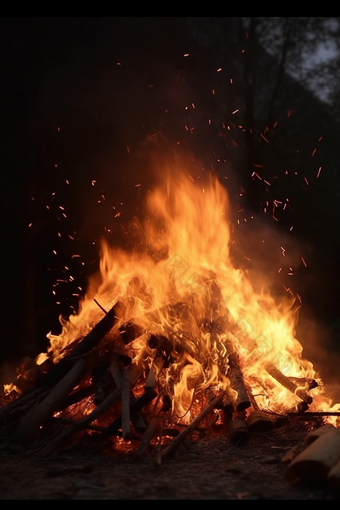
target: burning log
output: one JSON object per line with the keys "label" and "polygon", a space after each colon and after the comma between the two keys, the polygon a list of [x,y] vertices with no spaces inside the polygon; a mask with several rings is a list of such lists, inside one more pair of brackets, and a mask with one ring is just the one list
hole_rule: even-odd
{"label": "burning log", "polygon": [[162,324],[165,318],[171,322],[175,321],[177,322],[183,319],[187,322],[193,317],[187,304],[183,302],[178,302],[171,305],[165,305],[158,309],[147,313],[145,315],[131,319],[120,326],[118,330],[122,339],[125,344],[128,344],[139,337],[148,332],[148,330],[141,324]]}
{"label": "burning log", "polygon": [[249,398],[242,373],[239,364],[239,358],[237,352],[232,352],[228,357],[229,368],[227,374],[230,380],[231,388],[235,390],[237,394],[236,400],[234,404],[237,412],[241,412],[251,406]]}
{"label": "burning log", "polygon": [[136,458],[140,459],[147,449],[153,437],[159,426],[159,422],[162,414],[168,411],[170,407],[170,402],[166,396],[163,397],[163,403],[161,409],[157,409],[160,398],[160,396],[158,396],[154,406],[152,414],[149,420],[149,424],[140,442],[140,444],[136,453]]}
{"label": "burning log", "polygon": [[256,401],[255,397],[254,397],[250,388],[248,388],[248,393],[250,397],[251,403],[251,411],[248,415],[246,420],[246,424],[250,433],[259,433],[268,432],[272,430],[274,426],[275,419],[269,414],[261,410],[260,409]]}
{"label": "burning log", "polygon": [[269,415],[261,410],[260,409],[250,387],[247,387],[248,394],[251,402],[250,412],[247,417],[246,422],[249,432],[267,432],[273,429],[274,419]]}
{"label": "burning log", "polygon": [[132,319],[126,322],[118,328],[121,336],[125,344],[127,344],[138,338],[147,332],[146,328],[141,325],[140,322],[148,324],[153,323],[161,323],[163,317],[170,316],[176,316],[176,313],[180,311],[180,309],[184,307],[185,309],[189,308],[183,302],[179,302],[174,305],[166,305],[156,310],[147,313],[143,316]]}
{"label": "burning log", "polygon": [[122,386],[122,394],[121,398],[122,402],[121,410],[122,432],[122,436],[125,441],[129,437],[131,432],[130,417],[130,397],[131,393],[130,384],[130,373],[129,368],[126,368],[123,373]]}
{"label": "burning log", "polygon": [[170,357],[172,349],[172,346],[170,342],[165,336],[159,335],[151,335],[149,342],[149,346],[152,348],[156,348],[156,350],[152,365],[148,374],[145,385],[145,389],[154,389],[156,385],[156,380],[158,375],[164,366],[168,366],[170,361]]}
{"label": "burning log", "polygon": [[[146,391],[140,396],[130,403],[129,408],[129,414],[132,416],[138,412],[142,409],[155,398],[157,397],[157,393],[153,390]],[[117,432],[122,426],[122,414],[120,414],[106,429],[103,433],[103,437],[105,438],[111,435],[119,433]]]}
{"label": "burning log", "polygon": [[135,456],[138,459],[145,453],[158,427],[159,421],[159,416],[157,413],[152,415],[149,421],[149,423],[141,440]]}
{"label": "burning log", "polygon": [[64,357],[56,364],[51,366],[50,370],[41,377],[33,388],[26,393],[24,393],[15,400],[0,410],[0,419],[14,408],[18,408],[22,405],[30,401],[34,403],[39,398],[39,394],[42,393],[62,379],[62,378],[69,370],[75,362],[77,357],[90,352],[93,347],[97,345],[123,315],[125,311],[125,306],[118,301],[108,313],[94,327],[72,350],[69,355]]}
{"label": "burning log", "polygon": [[330,470],[327,477],[328,482],[330,486],[333,490],[339,497],[340,493],[340,461],[338,461]]}
{"label": "burning log", "polygon": [[302,378],[289,376],[288,379],[295,384],[298,388],[302,388],[307,392],[311,391],[313,389],[318,387],[318,383],[315,379],[311,378]]}
{"label": "burning log", "polygon": [[95,405],[99,405],[108,395],[110,391],[110,387],[113,383],[112,378],[109,372],[110,362],[110,355],[106,352],[95,364],[92,370],[92,383],[95,393],[93,401]]}
{"label": "burning log", "polygon": [[246,424],[250,433],[262,433],[271,431],[274,427],[275,421],[270,415],[260,410],[253,410],[249,415],[246,420]]}
{"label": "burning log", "polygon": [[73,435],[82,430],[108,410],[112,403],[116,400],[121,396],[121,388],[118,388],[113,392],[100,404],[87,416],[67,429],[48,446],[41,451],[41,455],[46,456],[52,453],[56,449],[60,446],[68,439]]}
{"label": "burning log", "polygon": [[[108,410],[114,401],[121,397],[122,392],[122,388],[120,387],[114,391],[102,402],[87,416],[72,426],[67,429],[54,441],[47,447],[42,451],[42,455],[48,455],[62,444],[74,434],[82,430],[87,427],[91,423],[98,418]],[[133,381],[133,386],[137,381],[141,377],[142,373],[139,373],[138,377]]]}
{"label": "burning log", "polygon": [[37,434],[40,428],[51,415],[56,411],[63,401],[64,399],[79,382],[85,374],[87,367],[85,361],[81,360],[78,360],[68,373],[55,387],[49,394],[20,424],[10,439],[11,448],[16,449],[23,447]]}
{"label": "burning log", "polygon": [[7,427],[9,427],[24,416],[34,407],[47,397],[54,385],[60,382],[73,366],[83,356],[90,353],[93,348],[98,345],[102,339],[112,328],[123,315],[125,311],[125,306],[118,301],[112,308],[93,328],[71,351],[68,355],[63,358],[56,364],[51,366],[48,372],[44,373],[38,380],[35,386],[0,410],[0,422]]}
{"label": "burning log", "polygon": [[[123,376],[124,370],[131,363],[127,363],[128,358],[122,358],[122,356],[114,358],[111,364],[110,368],[110,372],[115,382],[117,387],[122,389],[123,383]],[[145,421],[138,411],[132,418],[133,423],[136,429],[144,430],[146,427]],[[131,380],[135,380],[137,374],[143,372],[143,367],[136,363],[130,367],[130,376]],[[131,389],[130,390],[130,401],[135,399]]]}
{"label": "burning log", "polygon": [[222,417],[224,426],[227,434],[232,444],[239,445],[243,445],[247,443],[250,436],[248,427],[246,421],[246,415],[245,411],[241,412],[233,412],[233,405],[225,405],[222,409]]}
{"label": "burning log", "polygon": [[181,433],[172,440],[166,448],[162,450],[160,456],[160,460],[164,459],[175,452],[175,451],[186,437],[190,434],[205,417],[214,409],[220,404],[225,397],[225,392],[221,390],[221,393],[211,402],[208,405],[190,424],[189,426],[184,429]]}
{"label": "burning log", "polygon": [[313,398],[309,395],[303,390],[299,389],[298,386],[287,377],[274,366],[275,365],[270,364],[266,366],[266,372],[270,375],[278,382],[287,389],[298,396],[298,397],[309,405],[313,402]]}
{"label": "burning log", "polygon": [[126,308],[124,304],[118,301],[106,314],[93,328],[83,339],[79,344],[74,347],[69,356],[72,358],[88,353],[96,346],[97,346],[103,337],[110,331],[120,318],[122,318],[126,310]]}
{"label": "burning log", "polygon": [[95,393],[95,389],[93,385],[91,384],[83,387],[66,397],[62,403],[58,408],[57,411],[61,411],[89,397]]}

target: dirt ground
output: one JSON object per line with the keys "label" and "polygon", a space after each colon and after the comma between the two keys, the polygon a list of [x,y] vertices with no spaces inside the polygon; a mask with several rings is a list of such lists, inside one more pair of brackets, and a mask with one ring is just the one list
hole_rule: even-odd
{"label": "dirt ground", "polygon": [[194,441],[189,438],[184,442],[173,457],[164,459],[161,463],[157,462],[157,451],[148,451],[137,461],[132,445],[126,444],[126,451],[99,451],[93,448],[80,448],[61,451],[45,458],[35,454],[0,452],[0,499],[5,500],[64,500],[115,500],[119,499],[144,500],[152,499],[197,500],[218,499],[275,500],[331,500],[340,498],[327,484],[300,485],[287,479],[282,461],[282,456],[302,440],[304,433],[294,430],[279,430],[264,434],[253,434],[249,442],[242,446],[231,444],[227,437],[220,435],[204,437]]}

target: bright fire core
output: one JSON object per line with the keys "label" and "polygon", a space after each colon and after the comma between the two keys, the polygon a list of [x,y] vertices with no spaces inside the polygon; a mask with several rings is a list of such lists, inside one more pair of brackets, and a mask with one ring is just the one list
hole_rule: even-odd
{"label": "bright fire core", "polygon": [[[135,250],[114,248],[104,241],[101,246],[100,273],[91,279],[87,294],[80,304],[78,314],[70,316],[68,321],[62,320],[62,331],[60,335],[48,335],[50,345],[46,354],[39,355],[36,361],[41,364],[47,356],[56,361],[63,356],[62,349],[86,334],[104,316],[96,301],[107,311],[119,300],[126,306],[126,313],[117,326],[132,319],[143,328],[144,333],[125,347],[134,362],[143,363],[147,375],[155,356],[153,346],[148,342],[151,334],[160,335],[168,340],[170,362],[157,367],[157,389],[171,397],[173,419],[188,421],[193,417],[192,401],[212,388],[226,390],[233,400],[237,397],[228,377],[230,356],[236,352],[247,389],[253,394],[260,409],[285,413],[302,401],[297,394],[287,389],[269,374],[272,366],[289,379],[299,378],[298,387],[305,391],[305,379],[317,379],[319,386],[313,390],[313,401],[309,410],[332,411],[330,400],[310,361],[303,358],[301,344],[294,335],[299,313],[293,305],[294,299],[278,304],[265,288],[256,291],[246,272],[234,266],[230,257],[231,235],[228,194],[217,178],[213,177],[202,187],[202,179],[196,180],[185,174],[172,176],[162,185],[147,194],[146,209],[148,213],[145,220],[138,220],[140,239]],[[106,339],[116,340],[112,331]]]}

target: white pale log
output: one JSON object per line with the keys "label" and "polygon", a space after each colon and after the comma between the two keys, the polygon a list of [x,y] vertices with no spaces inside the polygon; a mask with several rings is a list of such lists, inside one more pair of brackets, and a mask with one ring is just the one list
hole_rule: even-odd
{"label": "white pale log", "polygon": [[305,480],[314,480],[319,481],[326,480],[328,473],[332,468],[340,459],[340,432],[338,428],[333,431],[331,431],[322,435],[316,439],[310,444],[292,461],[288,467],[287,473],[290,478]]}
{"label": "white pale log", "polygon": [[304,439],[305,444],[309,445],[310,444],[320,437],[332,431],[337,430],[334,426],[330,424],[326,424],[307,433]]}

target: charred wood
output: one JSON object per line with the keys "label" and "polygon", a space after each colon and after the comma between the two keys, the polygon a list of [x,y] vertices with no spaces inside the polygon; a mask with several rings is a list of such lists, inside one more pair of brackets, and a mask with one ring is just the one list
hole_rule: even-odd
{"label": "charred wood", "polygon": [[245,411],[233,413],[233,407],[229,405],[223,407],[222,412],[222,418],[225,430],[232,444],[237,445],[244,445],[248,443],[250,435],[248,427],[246,423],[246,415]]}
{"label": "charred wood", "polygon": [[225,392],[221,390],[221,393],[211,402],[208,405],[182,432],[172,440],[166,448],[161,451],[160,456],[160,460],[162,460],[174,453],[177,448],[179,447],[182,442],[199,424],[212,410],[216,408],[225,397]]}
{"label": "charred wood", "polygon": [[95,364],[92,369],[92,383],[94,390],[94,396],[93,401],[95,405],[99,405],[108,395],[112,386],[113,382],[112,378],[109,372],[110,365],[111,359],[111,354],[105,353]]}
{"label": "charred wood", "polygon": [[148,343],[151,349],[154,348],[155,350],[153,361],[146,379],[145,388],[146,390],[151,389],[155,389],[156,384],[158,376],[162,369],[168,367],[170,363],[171,357],[172,346],[170,342],[165,336],[159,335],[151,335]]}
{"label": "charred wood", "polygon": [[130,383],[130,372],[128,368],[126,368],[123,373],[122,386],[122,394],[121,398],[122,402],[121,409],[122,434],[123,439],[125,440],[129,438],[131,432],[130,417],[130,398],[131,394]]}
{"label": "charred wood", "polygon": [[307,392],[312,390],[313,389],[318,387],[318,383],[315,379],[311,378],[302,378],[289,376],[288,379],[295,384],[296,387],[304,389]]}
{"label": "charred wood", "polygon": [[124,315],[126,308],[124,304],[118,301],[106,314],[93,328],[75,348],[71,351],[70,356],[72,358],[90,352],[93,348],[97,346],[102,339]]}
{"label": "charred wood", "polygon": [[61,411],[89,397],[95,393],[95,390],[92,384],[83,387],[71,394],[63,400],[62,404],[58,407],[57,411]]}
{"label": "charred wood", "polygon": [[143,435],[138,448],[135,455],[138,460],[146,451],[158,427],[160,418],[158,414],[153,414],[150,419],[148,425]]}
{"label": "charred wood", "polygon": [[41,451],[41,455],[45,456],[50,455],[53,451],[59,447],[68,439],[73,435],[80,431],[84,429],[91,423],[98,418],[105,412],[109,409],[113,402],[118,399],[121,395],[121,388],[118,388],[113,392],[100,404],[87,416],[67,429],[50,444]]}
{"label": "charred wood", "polygon": [[235,407],[237,412],[241,412],[251,406],[251,404],[245,384],[243,376],[239,364],[239,358],[237,352],[232,352],[228,357],[229,368],[227,374],[229,378],[231,387],[237,392],[237,395],[235,403]]}
{"label": "charred wood", "polygon": [[[303,416],[312,418],[315,417],[337,416],[340,416],[340,411],[308,411],[303,413]],[[286,416],[296,416],[301,414],[302,413],[294,412],[290,412],[286,414],[288,415]]]}
{"label": "charred wood", "polygon": [[[117,388],[122,388],[123,382],[123,378],[124,366],[122,360],[119,358],[114,358],[111,364],[110,368],[110,372],[114,381],[116,384]],[[134,425],[136,429],[140,430],[144,430],[146,428],[146,424],[144,419],[140,412],[136,412],[131,418]],[[135,374],[142,371],[139,366],[136,370],[136,365],[132,365],[130,369],[130,374],[131,380],[135,380]],[[130,388],[130,401],[133,401],[135,398],[133,393]]]}
{"label": "charred wood", "polygon": [[274,366],[274,365],[270,364],[266,366],[266,372],[270,375],[278,382],[292,393],[297,395],[301,400],[305,401],[308,405],[313,402],[313,398],[309,395],[303,390],[299,389],[298,386],[287,377],[279,370]]}
{"label": "charred wood", "polygon": [[[118,328],[121,336],[125,344],[127,344],[138,338],[148,332],[146,325],[153,324],[161,324],[166,316],[171,320],[175,318],[178,320],[188,311],[188,307],[185,303],[179,302],[173,305],[166,305],[156,310],[149,312],[142,316],[134,318],[126,322]],[[145,322],[145,326],[141,325]]]}
{"label": "charred wood", "polygon": [[79,382],[85,374],[87,368],[86,364],[83,360],[79,360],[70,370],[66,375],[53,389],[39,405],[24,419],[20,423],[18,427],[10,438],[10,446],[14,449],[20,448],[26,445],[38,432],[40,428],[45,422],[58,408],[62,403],[65,398],[70,392]]}
{"label": "charred wood", "polygon": [[[155,398],[157,397],[157,392],[153,390],[149,390],[144,392],[141,396],[137,397],[133,402],[130,402],[129,410],[131,416],[140,411]],[[122,427],[122,414],[121,414],[108,426],[103,434],[104,439],[105,438],[111,435],[117,434],[118,430]]]}
{"label": "charred wood", "polygon": [[259,410],[253,410],[248,416],[246,420],[246,424],[249,432],[254,433],[259,433],[271,431],[274,427],[275,419],[269,414]]}
{"label": "charred wood", "polygon": [[148,425],[142,437],[138,448],[135,454],[136,459],[140,459],[141,457],[146,451],[154,435],[159,428],[160,417],[162,412],[166,412],[168,409],[166,404],[163,400],[163,406],[159,409],[160,396],[158,395],[155,403],[153,409]]}
{"label": "charred wood", "polygon": [[21,395],[13,401],[0,410],[0,423],[6,426],[11,424],[16,420],[25,417],[26,413],[39,403],[48,395],[54,385],[60,382],[78,360],[76,358],[81,355],[90,352],[92,348],[98,344],[102,339],[112,328],[123,314],[125,310],[125,306],[118,301],[109,312],[94,327],[91,332],[82,339],[71,351],[66,357],[61,359],[57,364],[53,364],[48,371],[41,376],[34,387]]}

